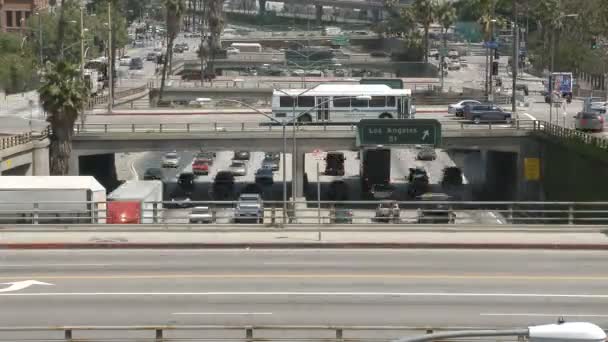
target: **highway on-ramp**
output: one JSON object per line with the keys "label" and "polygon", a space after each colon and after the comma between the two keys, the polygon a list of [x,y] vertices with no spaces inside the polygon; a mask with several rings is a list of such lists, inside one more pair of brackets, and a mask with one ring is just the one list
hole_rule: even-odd
{"label": "highway on-ramp", "polygon": [[608,276],[605,270],[606,253],[577,251],[403,250],[111,250],[104,251],[80,250],[17,251],[0,251],[0,301],[2,305],[0,319],[3,326],[184,324],[323,325],[492,326],[510,327],[553,322],[560,316],[568,320],[590,321],[608,327]]}

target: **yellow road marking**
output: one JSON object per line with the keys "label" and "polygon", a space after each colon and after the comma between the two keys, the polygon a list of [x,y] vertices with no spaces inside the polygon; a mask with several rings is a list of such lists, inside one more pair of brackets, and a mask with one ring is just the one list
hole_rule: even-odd
{"label": "yellow road marking", "polygon": [[126,274],[122,275],[118,274],[108,275],[65,275],[31,274],[24,276],[1,276],[0,280],[9,280],[13,281],[23,279],[49,280],[62,279],[85,280],[116,280],[159,279],[264,279],[268,278],[277,279],[403,279],[422,280],[426,279],[431,280],[488,280],[541,281],[608,281],[608,276],[596,276],[592,275],[574,276],[548,275],[544,276],[526,275],[512,275],[504,274],[494,275],[490,274],[486,275],[480,274],[459,275],[437,274]]}

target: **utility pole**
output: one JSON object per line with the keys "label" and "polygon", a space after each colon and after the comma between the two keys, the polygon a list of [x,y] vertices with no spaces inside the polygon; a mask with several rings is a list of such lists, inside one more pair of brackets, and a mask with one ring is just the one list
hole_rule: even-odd
{"label": "utility pole", "polygon": [[81,79],[85,80],[84,79],[84,66],[85,62],[84,49],[84,42],[85,38],[84,33],[84,2],[81,2],[80,11],[80,63],[80,67]]}
{"label": "utility pole", "polygon": [[108,113],[112,113],[113,102],[114,96],[114,85],[113,80],[114,66],[114,62],[112,38],[112,29],[111,10],[112,12],[111,0],[108,0],[108,24],[109,34],[108,39],[109,54],[108,52],[109,59],[108,63],[109,75],[109,86],[108,109]]}
{"label": "utility pole", "polygon": [[39,10],[38,15],[39,35],[39,52],[40,66],[41,68],[44,62],[43,55],[43,36],[42,38],[43,32],[42,27],[42,23],[41,18],[42,14]]}
{"label": "utility pole", "polygon": [[[490,49],[489,64],[491,69],[489,73],[488,88],[488,94],[492,97],[492,101],[494,100],[493,91],[493,74],[492,72],[493,70],[494,54],[496,50],[497,49]],[[496,20],[495,19],[495,5],[494,1],[492,1],[490,26],[490,40],[493,45],[494,41],[494,24]]]}
{"label": "utility pole", "polygon": [[512,41],[513,45],[512,64],[512,111],[515,116],[518,120],[517,110],[516,97],[516,90],[518,69],[519,59],[519,28],[517,18],[517,1],[513,0],[513,23],[512,27],[513,33]]}

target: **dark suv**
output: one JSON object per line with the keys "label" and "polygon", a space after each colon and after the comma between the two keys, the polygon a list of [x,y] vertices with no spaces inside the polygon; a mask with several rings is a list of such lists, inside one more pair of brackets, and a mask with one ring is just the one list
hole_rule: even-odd
{"label": "dark suv", "polygon": [[345,158],[343,152],[328,152],[325,158],[326,164],[325,170],[324,174],[334,176],[343,176],[345,172],[344,168],[344,164]]}
{"label": "dark suv", "polygon": [[501,108],[493,104],[481,104],[479,105],[472,105],[464,107],[464,118],[473,122],[476,124],[483,122],[504,122],[508,124],[512,122],[512,116],[510,112],[506,112]]}

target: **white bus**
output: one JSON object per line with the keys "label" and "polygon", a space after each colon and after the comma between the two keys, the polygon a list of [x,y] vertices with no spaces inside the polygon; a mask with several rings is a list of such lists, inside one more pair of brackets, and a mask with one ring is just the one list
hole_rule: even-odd
{"label": "white bus", "polygon": [[231,47],[238,49],[241,52],[253,52],[258,53],[262,52],[262,48],[261,44],[257,43],[233,43],[232,42]]}
{"label": "white bus", "polygon": [[[321,84],[309,90],[303,89],[294,89],[274,90],[272,98],[272,115],[278,120],[293,120],[294,107],[295,103],[295,112],[298,122],[306,123],[313,122],[357,122],[363,119],[371,119],[384,118],[388,119],[405,118],[413,118],[415,113],[410,89],[394,89],[382,84]],[[370,97],[370,99],[360,99],[360,97]]]}

